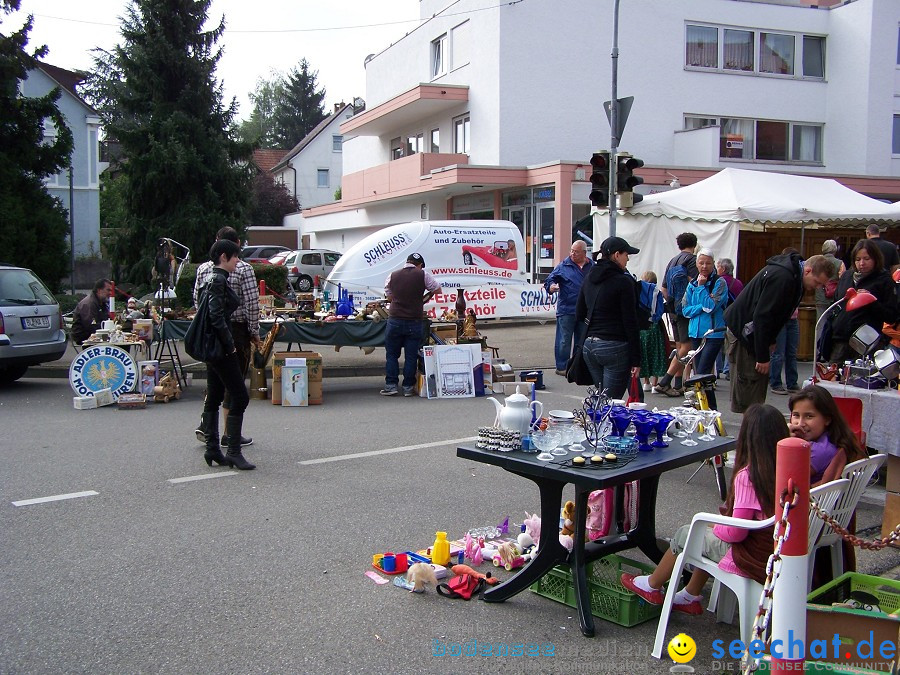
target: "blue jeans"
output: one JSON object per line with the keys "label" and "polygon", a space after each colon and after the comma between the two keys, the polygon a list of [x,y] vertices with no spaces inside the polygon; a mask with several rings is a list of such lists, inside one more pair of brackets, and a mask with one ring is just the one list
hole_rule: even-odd
{"label": "blue jeans", "polygon": [[771,354],[769,379],[771,388],[782,386],[782,366],[784,370],[784,383],[787,389],[792,389],[798,387],[798,376],[796,355],[799,339],[799,323],[797,319],[789,319],[778,335],[776,341],[776,350]]}
{"label": "blue jeans", "polygon": [[611,341],[590,337],[585,340],[583,349],[586,363],[594,381],[601,389],[607,389],[608,396],[618,399],[624,398],[628,388],[631,367],[629,361],[629,350],[628,343],[623,341]]}
{"label": "blue jeans", "polygon": [[417,365],[418,351],[422,344],[423,330],[422,321],[405,319],[389,318],[387,322],[385,337],[386,363],[386,371],[385,382],[387,386],[397,387],[399,380],[399,359],[402,350],[404,352],[403,387],[414,387]]}
{"label": "blue jeans", "polygon": [[574,313],[565,315],[558,315],[557,320],[555,346],[555,361],[557,370],[565,370],[568,361],[572,354],[573,338],[574,336],[574,344],[579,345],[583,342],[586,326],[583,322],[577,326]]}

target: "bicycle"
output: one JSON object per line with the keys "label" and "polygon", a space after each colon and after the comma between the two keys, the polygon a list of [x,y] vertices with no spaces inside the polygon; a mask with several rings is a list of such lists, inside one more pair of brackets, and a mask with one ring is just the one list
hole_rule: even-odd
{"label": "bicycle", "polygon": [[[710,410],[708,394],[715,389],[716,375],[712,373],[695,375],[684,381],[685,393],[685,399],[683,405],[702,411]],[[728,485],[724,470],[727,453],[704,460],[688,479],[687,484],[706,465],[711,465],[715,470],[716,481],[720,496],[723,501],[727,498]],[[725,327],[708,330],[703,336],[699,347],[688,351],[683,357],[678,357],[680,362],[686,366],[690,365],[705,346],[708,338],[725,332]],[[718,435],[723,437],[727,435],[720,416],[715,419],[715,429]],[[673,350],[670,358],[677,358],[677,353]]]}

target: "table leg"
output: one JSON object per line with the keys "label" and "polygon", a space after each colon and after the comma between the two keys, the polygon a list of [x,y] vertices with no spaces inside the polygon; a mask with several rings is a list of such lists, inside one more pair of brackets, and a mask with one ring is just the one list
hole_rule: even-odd
{"label": "table leg", "polygon": [[570,556],[570,568],[573,578],[573,584],[579,618],[582,634],[587,637],[594,637],[595,631],[588,581],[586,575],[586,568],[585,549],[587,500],[590,490],[576,487],[574,534],[574,546]]}
{"label": "table leg", "polygon": [[629,540],[654,562],[659,562],[667,545],[663,543],[660,547],[660,542],[657,538],[655,524],[655,513],[659,476],[652,476],[639,481],[638,514],[638,525],[628,535]]}
{"label": "table leg", "polygon": [[562,491],[565,483],[516,473],[535,482],[540,492],[541,517],[548,526],[543,530],[537,556],[517,574],[508,580],[484,592],[482,598],[487,602],[502,602],[527,588],[548,572],[555,565],[566,561],[569,551],[559,543],[556,523],[561,505]]}

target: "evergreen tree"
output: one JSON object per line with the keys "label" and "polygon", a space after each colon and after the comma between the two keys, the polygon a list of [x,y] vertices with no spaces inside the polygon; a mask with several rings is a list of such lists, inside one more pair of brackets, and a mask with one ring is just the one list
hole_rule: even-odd
{"label": "evergreen tree", "polygon": [[292,148],[327,117],[323,107],[325,89],[317,89],[318,71],[310,71],[307,59],[302,59],[299,65],[292,68],[284,82],[284,92],[275,112],[275,132],[279,147]]}
{"label": "evergreen tree", "polygon": [[[42,46],[29,55],[25,50],[33,21],[30,15],[25,25],[11,34],[0,33],[0,256],[5,261],[32,268],[53,291],[58,291],[60,279],[68,268],[67,235],[69,231],[68,214],[59,201],[47,192],[43,180],[69,166],[74,139],[56,103],[61,93],[58,87],[43,97],[28,98],[21,96],[19,85],[38,64],[37,59],[46,56],[47,46]],[[49,120],[56,129],[56,140],[44,143],[44,120]],[[1,0],[0,9],[5,14],[18,10],[20,0]]]}
{"label": "evergreen tree", "polygon": [[202,31],[211,0],[131,0],[121,25],[121,43],[111,51],[97,51],[94,72],[88,82],[87,94],[104,121],[109,137],[118,141],[122,151],[121,171],[124,182],[125,217],[112,241],[113,256],[132,282],[146,282],[150,277],[157,239],[167,236],[191,248],[193,261],[204,259],[218,229],[228,224],[243,233],[250,199],[249,145],[237,141],[233,123],[238,103],[223,104],[223,91],[214,74],[222,52],[216,45],[225,28],[224,17],[213,31]]}

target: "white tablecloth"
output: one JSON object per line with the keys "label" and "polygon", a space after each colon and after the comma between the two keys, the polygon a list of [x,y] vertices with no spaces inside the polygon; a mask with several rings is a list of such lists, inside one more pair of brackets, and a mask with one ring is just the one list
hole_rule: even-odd
{"label": "white tablecloth", "polygon": [[900,393],[895,389],[870,390],[824,381],[819,383],[835,397],[856,398],[863,402],[863,419],[862,428],[866,433],[866,442],[867,446],[888,454],[900,456]]}

